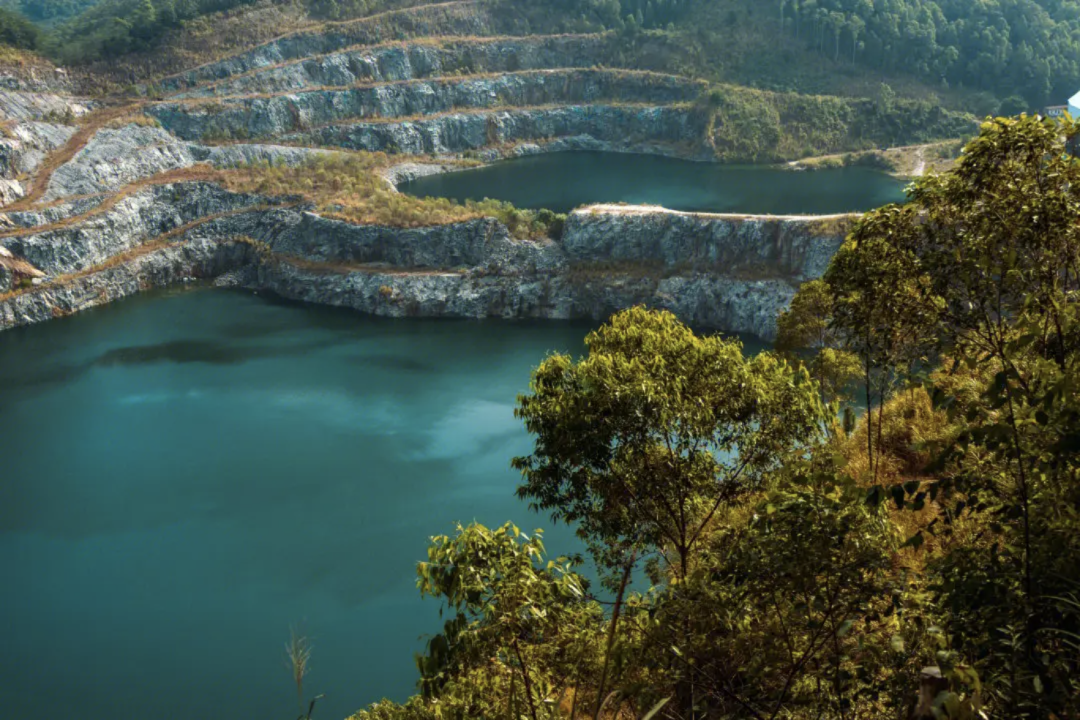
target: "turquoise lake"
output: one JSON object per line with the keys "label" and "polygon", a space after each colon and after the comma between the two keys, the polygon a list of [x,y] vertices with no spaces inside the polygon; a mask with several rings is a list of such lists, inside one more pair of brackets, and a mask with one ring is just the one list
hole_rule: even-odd
{"label": "turquoise lake", "polygon": [[[225,718],[239,720],[297,717],[297,700],[282,651],[291,625],[301,625],[314,643],[309,694],[326,693],[314,717],[336,720],[384,696],[401,701],[413,691],[416,675],[411,654],[440,626],[437,602],[418,597],[413,574],[431,535],[452,532],[454,522],[515,523],[527,529],[551,525],[514,497],[517,479],[509,458],[530,451],[530,439],[512,413],[516,395],[527,390],[530,370],[551,350],[581,353],[588,325],[579,323],[376,319],[345,311],[287,303],[247,293],[206,288],[150,294],[46,324],[0,333],[0,569],[0,638],[0,712],[5,717],[93,720]],[[546,535],[553,554],[580,551],[571,529],[560,525]]]}
{"label": "turquoise lake", "polygon": [[681,211],[754,213],[761,214],[826,214],[869,210],[889,203],[904,201],[904,182],[882,172],[858,167],[809,171],[793,171],[763,166],[738,166],[696,162],[650,155],[586,152],[565,152],[530,156],[499,162],[482,168],[420,178],[400,185],[399,190],[415,196],[445,197],[461,201],[491,198],[510,202],[519,207],[566,212],[581,205],[606,202],[624,202],[632,204],[654,204]]}

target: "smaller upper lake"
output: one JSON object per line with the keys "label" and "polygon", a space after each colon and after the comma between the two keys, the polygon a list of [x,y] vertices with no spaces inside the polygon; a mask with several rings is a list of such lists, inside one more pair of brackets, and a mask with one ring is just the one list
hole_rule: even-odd
{"label": "smaller upper lake", "polygon": [[612,202],[660,205],[673,210],[705,212],[735,212],[753,214],[828,214],[871,209],[904,199],[904,182],[885,173],[860,167],[797,172],[766,166],[737,166],[698,162],[648,155],[593,152],[566,152],[529,156],[500,162],[478,169],[424,177],[399,185],[401,191],[418,197],[448,197],[459,201],[492,198],[510,202],[519,207],[567,212],[585,204]]}

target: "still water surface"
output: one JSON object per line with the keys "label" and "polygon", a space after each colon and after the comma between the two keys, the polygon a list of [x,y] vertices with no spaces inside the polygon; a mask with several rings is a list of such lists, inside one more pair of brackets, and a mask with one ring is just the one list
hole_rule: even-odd
{"label": "still water surface", "polygon": [[[530,451],[530,440],[513,416],[514,397],[527,389],[529,372],[548,351],[582,352],[586,324],[561,323],[380,320],[326,308],[288,304],[240,292],[203,289],[146,295],[62,320],[0,334],[0,716],[94,720],[224,718],[243,720],[296,717],[296,696],[282,655],[290,624],[303,623],[315,646],[307,690],[326,694],[314,717],[335,720],[382,696],[403,700],[415,686],[412,654],[440,624],[436,601],[419,599],[413,570],[432,536],[474,519],[492,526],[511,519],[526,529],[550,526],[513,496],[517,478],[508,459]],[[568,527],[555,527],[546,536],[553,554],[580,550]]]}
{"label": "still water surface", "polygon": [[401,191],[417,196],[448,197],[459,201],[491,198],[508,201],[521,208],[547,208],[561,213],[589,203],[624,202],[635,204],[653,204],[684,211],[790,214],[825,214],[867,210],[904,199],[904,182],[884,173],[860,167],[798,172],[762,166],[736,166],[697,162],[647,155],[587,152],[569,152],[537,155],[500,162],[478,169],[419,178],[399,186]]}

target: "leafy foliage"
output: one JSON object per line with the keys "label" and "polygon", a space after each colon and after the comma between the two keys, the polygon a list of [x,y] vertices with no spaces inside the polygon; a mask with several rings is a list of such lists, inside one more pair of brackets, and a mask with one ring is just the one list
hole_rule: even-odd
{"label": "leafy foliage", "polygon": [[852,63],[861,62],[887,71],[901,66],[928,80],[991,90],[1001,97],[1018,94],[1035,106],[1071,96],[1080,86],[1080,57],[1075,44],[1080,21],[1075,4],[1058,0],[830,0],[780,0],[779,12],[790,32],[800,34],[819,51],[840,60],[842,52]]}
{"label": "leafy foliage", "polygon": [[103,0],[68,22],[58,26],[49,42],[50,54],[62,62],[73,63],[120,56],[128,53],[146,50],[154,46],[165,33],[187,21],[200,16],[229,9],[247,3],[252,0]]}
{"label": "leafy foliage", "polygon": [[667,549],[675,556],[668,562],[677,577],[686,577],[699,543],[719,510],[750,489],[760,487],[764,473],[816,436],[822,418],[816,390],[809,379],[769,353],[746,359],[739,341],[698,337],[670,314],[637,308],[615,315],[610,323],[586,338],[589,356],[576,364],[566,355],[549,356],[534,374],[531,395],[520,397],[518,415],[537,438],[535,454],[513,460],[525,480],[518,493],[558,519],[576,523],[580,535],[589,543],[602,567],[619,568],[626,554],[647,549]]}
{"label": "leafy foliage", "polygon": [[908,206],[884,208],[861,221],[825,276],[835,301],[829,326],[839,334],[840,344],[859,354],[877,378],[878,434],[866,433],[871,475],[876,481],[883,451],[881,414],[887,389],[912,380],[920,366],[944,363],[927,381],[929,391],[954,427],[938,450],[932,478],[883,488],[900,507],[920,511],[933,502],[941,511],[910,539],[917,546],[930,534],[941,535],[944,551],[928,561],[929,576],[959,650],[971,657],[1003,710],[1011,717],[1075,714],[1078,666],[1076,597],[1080,549],[1076,541],[1077,465],[1075,437],[1079,398],[1074,394],[1077,353],[1078,231],[1080,167],[1064,146],[1079,130],[1072,124],[1023,117],[988,121],[953,172],[916,183]]}
{"label": "leafy foliage", "polygon": [[0,44],[19,49],[36,50],[41,46],[43,36],[42,32],[25,17],[18,12],[0,7]]}
{"label": "leafy foliage", "polygon": [[[1078,128],[1024,117],[987,122],[954,171],[917,182],[907,205],[883,208],[862,218],[822,281],[806,284],[780,322],[782,345],[816,375],[827,377],[822,358],[857,357],[870,393],[864,418],[828,434],[817,382],[769,353],[746,359],[737,342],[696,335],[665,313],[636,308],[619,314],[587,339],[588,355],[578,361],[557,354],[543,361],[517,411],[536,440],[534,452],[513,462],[524,476],[519,492],[541,509],[576,524],[617,594],[610,616],[603,614],[563,560],[543,565],[538,545],[512,528],[459,530],[458,538],[435,538],[429,563],[421,565],[421,588],[445,598],[456,613],[422,659],[425,693],[402,706],[380,702],[359,718],[511,717],[822,718],[892,717],[1065,719],[1080,712],[1080,381],[1080,229],[1080,164],[1063,150]],[[644,595],[627,591],[627,578],[644,557],[654,586]],[[843,396],[844,385],[833,381],[825,395]]]}

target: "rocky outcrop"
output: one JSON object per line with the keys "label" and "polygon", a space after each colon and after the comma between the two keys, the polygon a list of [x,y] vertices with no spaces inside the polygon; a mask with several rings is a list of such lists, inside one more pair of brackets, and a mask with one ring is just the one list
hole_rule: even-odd
{"label": "rocky outcrop", "polygon": [[221,168],[264,162],[272,164],[296,165],[316,155],[327,154],[320,149],[259,144],[240,144],[212,147],[183,141],[161,128],[130,124],[121,128],[100,130],[75,157],[52,174],[44,200],[50,201],[66,197],[114,192],[130,184],[164,172],[186,168],[199,163],[206,163]]}
{"label": "rocky outcrop", "polygon": [[34,120],[57,120],[72,121],[90,111],[92,104],[88,101],[75,99],[70,96],[46,92],[34,92],[22,90],[0,90],[0,119],[23,122]]}
{"label": "rocky outcrop", "polygon": [[790,217],[687,213],[640,206],[626,207],[616,205],[587,208],[570,213],[564,234],[563,246],[570,261],[577,263],[633,263],[654,264],[664,268],[719,273],[734,277],[772,277],[798,282],[822,275],[846,234],[851,216]]}
{"label": "rocky outcrop", "polygon": [[612,35],[607,34],[569,35],[437,41],[433,39],[412,43],[395,43],[373,47],[364,47],[294,61],[257,70],[174,95],[179,98],[239,95],[257,93],[291,92],[311,88],[413,80],[459,74],[507,73],[528,70],[563,68],[586,68],[604,64],[610,56]]}
{"label": "rocky outcrop", "polygon": [[340,270],[313,269],[285,261],[260,266],[257,286],[290,299],[349,308],[371,314],[395,317],[452,317],[483,318],[606,319],[612,312],[636,305],[668,309],[690,324],[755,335],[768,339],[775,337],[776,314],[790,303],[796,287],[783,280],[749,281],[702,274],[674,277],[625,275],[613,270],[601,278],[579,280],[568,274],[511,276],[445,272],[404,273],[386,269]]}
{"label": "rocky outcrop", "polygon": [[282,212],[270,223],[274,228],[272,234],[259,236],[274,253],[320,263],[351,265],[383,265],[411,271],[447,269],[464,271],[474,269],[495,274],[516,275],[551,271],[564,265],[562,253],[555,243],[517,240],[511,237],[505,226],[491,218],[420,228],[400,228],[372,225],[357,225],[325,218],[309,212]]}
{"label": "rocky outcrop", "polygon": [[480,3],[466,1],[441,3],[393,11],[357,20],[326,24],[322,27],[293,33],[220,61],[206,64],[186,72],[164,79],[159,85],[166,91],[179,91],[205,82],[218,80],[278,65],[291,60],[331,53],[355,46],[380,44],[390,38],[403,39],[409,37],[467,37],[487,34],[492,25]]}
{"label": "rocky outcrop", "polygon": [[20,176],[33,172],[41,163],[47,154],[64,144],[76,130],[72,126],[32,121],[12,124],[0,139],[0,201],[4,204],[12,202],[26,195],[26,187]]}
{"label": "rocky outcrop", "polygon": [[693,101],[704,91],[704,83],[674,76],[642,72],[595,70],[540,70],[494,76],[407,82],[341,89],[325,89],[285,95],[247,97],[211,103],[166,103],[156,105],[148,110],[164,127],[181,138],[195,140],[206,137],[276,137],[293,132],[352,119],[393,118],[441,114],[455,110],[509,107],[532,107],[559,104],[618,102],[622,104],[644,104],[663,105]]}
{"label": "rocky outcrop", "polygon": [[[813,219],[679,214],[658,208],[627,213],[623,208],[593,208],[573,212],[560,242],[514,241],[502,226],[490,220],[405,231],[338,224],[336,228],[323,219],[307,214],[268,244],[281,258],[260,268],[258,286],[293,299],[347,307],[369,313],[394,316],[523,317],[603,319],[616,310],[639,304],[668,309],[692,324],[774,338],[777,313],[789,303],[799,283],[821,273],[823,263],[840,244],[847,218]],[[382,238],[401,238],[401,245],[382,243]],[[764,273],[765,262],[775,264]]]}
{"label": "rocky outcrop", "polygon": [[193,278],[212,278],[250,262],[253,255],[251,246],[245,242],[229,241],[223,242],[216,238],[199,237],[136,257],[127,262],[57,284],[47,285],[0,301],[0,328],[8,328],[50,320],[114,301],[156,287],[165,287]]}
{"label": "rocky outcrop", "polygon": [[[195,221],[211,222],[218,216],[268,204],[267,198],[229,193],[213,185],[198,183],[179,183],[148,187],[121,199],[105,212],[91,215],[81,222],[51,229],[47,226],[37,232],[0,239],[0,245],[49,275],[56,276],[90,269],[157,237]],[[235,228],[236,220],[220,231],[228,235],[254,233],[252,225],[262,217],[262,213],[250,213],[245,226]]]}
{"label": "rocky outcrop", "polygon": [[579,105],[565,107],[462,113],[456,113],[414,121],[394,122],[361,122],[284,135],[283,141],[370,151],[397,152],[411,154],[438,154],[474,151],[494,145],[547,140],[553,138],[579,138],[582,146],[615,150],[640,148],[649,143],[683,144],[685,155],[705,155],[707,151],[703,141],[705,120],[689,109],[677,107],[647,107],[624,105]]}
{"label": "rocky outcrop", "polygon": [[[134,286],[156,286],[184,278],[247,269],[248,284],[293,299],[352,308],[374,314],[400,316],[602,318],[619,309],[638,304],[664,308],[697,325],[773,338],[777,312],[788,304],[799,282],[817,275],[842,238],[845,218],[820,219],[697,215],[652,209],[601,206],[574,211],[560,240],[518,240],[497,220],[486,218],[432,227],[407,229],[345,223],[288,206],[266,207],[267,198],[237,195],[203,183],[178,183],[147,187],[79,223],[0,240],[0,244],[57,280],[0,302],[0,328],[47,318],[53,306],[62,314],[106,298],[129,294]],[[242,236],[246,251],[213,250],[214,243],[233,243]],[[135,253],[118,267],[109,267],[111,257]],[[155,249],[172,232],[168,248]],[[177,240],[198,237],[201,243]]]}

